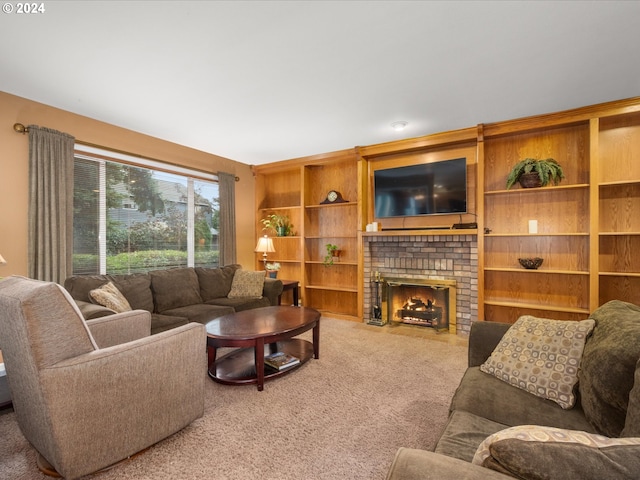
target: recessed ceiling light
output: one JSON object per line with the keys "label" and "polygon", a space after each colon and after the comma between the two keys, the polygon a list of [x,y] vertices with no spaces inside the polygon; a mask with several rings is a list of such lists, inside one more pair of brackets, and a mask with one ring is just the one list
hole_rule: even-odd
{"label": "recessed ceiling light", "polygon": [[394,130],[398,131],[402,131],[403,130],[407,127],[408,123],[409,122],[403,121],[396,121],[391,124],[391,126]]}

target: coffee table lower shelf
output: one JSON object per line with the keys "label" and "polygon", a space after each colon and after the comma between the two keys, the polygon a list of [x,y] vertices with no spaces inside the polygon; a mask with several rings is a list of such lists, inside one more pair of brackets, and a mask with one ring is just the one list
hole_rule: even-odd
{"label": "coffee table lower shelf", "polygon": [[[210,366],[208,373],[213,380],[219,383],[228,385],[257,384],[258,380],[255,365],[255,355],[253,347],[235,349],[218,359]],[[275,353],[277,351],[281,351],[300,359],[300,363],[280,371],[264,366],[264,379],[267,380],[284,375],[296,369],[313,357],[313,345],[308,341],[296,338],[276,342],[276,344],[265,345],[265,354]]]}

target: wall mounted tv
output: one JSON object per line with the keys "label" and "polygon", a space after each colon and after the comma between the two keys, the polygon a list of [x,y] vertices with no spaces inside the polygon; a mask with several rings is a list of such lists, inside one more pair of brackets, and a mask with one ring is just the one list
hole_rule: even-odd
{"label": "wall mounted tv", "polygon": [[436,215],[466,213],[467,209],[466,157],[442,161],[376,170],[374,172],[374,198],[375,218],[381,218],[426,215]]}

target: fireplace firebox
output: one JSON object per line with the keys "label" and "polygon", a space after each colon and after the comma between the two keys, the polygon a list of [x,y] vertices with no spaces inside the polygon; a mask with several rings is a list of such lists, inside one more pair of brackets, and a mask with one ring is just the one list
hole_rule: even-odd
{"label": "fireplace firebox", "polygon": [[456,332],[456,280],[421,278],[385,278],[382,283],[381,307],[382,323],[402,323],[434,328],[438,331],[449,331]]}

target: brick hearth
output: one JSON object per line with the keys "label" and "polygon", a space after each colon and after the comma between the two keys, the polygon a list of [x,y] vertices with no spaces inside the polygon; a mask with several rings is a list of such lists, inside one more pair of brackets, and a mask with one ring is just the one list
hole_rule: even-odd
{"label": "brick hearth", "polygon": [[363,239],[364,267],[364,320],[370,319],[373,291],[370,280],[375,272],[379,272],[382,277],[395,277],[445,279],[455,280],[457,288],[456,313],[457,333],[468,334],[472,322],[477,319],[478,297],[477,275],[478,271],[477,235],[365,235]]}

